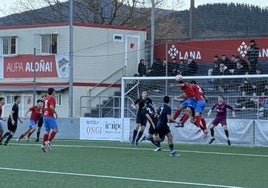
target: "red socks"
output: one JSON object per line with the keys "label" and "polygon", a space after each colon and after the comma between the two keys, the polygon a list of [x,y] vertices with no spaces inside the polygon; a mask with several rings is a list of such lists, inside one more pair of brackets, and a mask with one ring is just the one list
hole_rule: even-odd
{"label": "red socks", "polygon": [[181,110],[176,110],[174,114],[173,118],[175,121],[180,114]]}
{"label": "red socks", "polygon": [[187,120],[188,120],[189,116],[186,112],[182,117],[180,121],[180,123],[184,124]]}
{"label": "red socks", "polygon": [[195,116],[195,125],[198,127],[202,126],[201,125],[201,117],[199,116]]}
{"label": "red socks", "polygon": [[48,141],[51,142],[54,138],[57,133],[58,132],[52,131],[49,136]]}
{"label": "red socks", "polygon": [[19,139],[23,139],[24,137],[24,135],[22,133],[19,137]]}
{"label": "red socks", "polygon": [[202,125],[205,130],[207,129],[206,122],[207,121],[203,118],[201,118]]}
{"label": "red socks", "polygon": [[46,132],[43,136],[43,145],[45,145],[45,142],[49,140],[48,139],[49,136]]}

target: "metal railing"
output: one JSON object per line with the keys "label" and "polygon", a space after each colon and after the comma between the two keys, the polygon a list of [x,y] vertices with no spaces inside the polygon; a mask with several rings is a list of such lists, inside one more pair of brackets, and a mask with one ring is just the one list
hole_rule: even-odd
{"label": "metal railing", "polygon": [[[98,101],[98,102],[94,108],[87,105],[87,101],[91,100],[92,98],[93,97],[86,96],[81,96],[80,99],[80,116],[83,117],[83,116],[90,117],[120,117],[121,109],[121,96],[102,96],[94,97],[96,99],[97,97]],[[125,112],[128,116],[129,117],[135,117],[137,113],[130,108],[133,101],[130,97],[125,97],[125,101],[126,107],[124,108]]]}
{"label": "metal railing", "polygon": [[[122,77],[126,75],[125,74],[126,67],[124,66],[122,67],[113,73],[108,76],[104,79],[95,85],[90,89],[89,90],[89,94],[90,100],[88,102],[90,107],[92,107],[92,101],[100,96],[105,92],[120,82]],[[122,74],[118,75],[119,78],[114,82],[110,84],[102,90],[98,92],[98,93],[93,96],[92,93],[103,84],[107,82],[110,79],[118,74],[120,73]]]}

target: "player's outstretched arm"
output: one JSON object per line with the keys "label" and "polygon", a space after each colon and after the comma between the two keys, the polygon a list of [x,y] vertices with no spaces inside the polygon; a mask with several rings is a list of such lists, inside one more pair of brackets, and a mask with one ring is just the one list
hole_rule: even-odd
{"label": "player's outstretched arm", "polygon": [[207,115],[209,116],[207,117],[210,117],[212,110],[211,109],[209,110]]}

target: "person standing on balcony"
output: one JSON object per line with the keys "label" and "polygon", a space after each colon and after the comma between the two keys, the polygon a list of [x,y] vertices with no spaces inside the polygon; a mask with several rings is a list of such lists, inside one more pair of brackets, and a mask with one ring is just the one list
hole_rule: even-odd
{"label": "person standing on balcony", "polygon": [[141,59],[139,64],[138,67],[138,72],[139,76],[144,77],[142,76],[146,76],[147,70],[146,72],[146,67],[144,61],[144,59]]}
{"label": "person standing on balcony", "polygon": [[248,50],[246,55],[247,55],[250,66],[250,74],[256,74],[256,72],[258,64],[259,54],[260,50],[255,41],[254,40],[250,40],[250,48]]}

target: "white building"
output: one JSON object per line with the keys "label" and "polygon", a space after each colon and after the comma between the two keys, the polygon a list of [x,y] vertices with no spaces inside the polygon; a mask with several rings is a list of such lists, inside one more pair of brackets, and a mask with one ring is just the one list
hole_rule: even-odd
{"label": "white building", "polygon": [[[37,99],[46,93],[48,87],[54,87],[57,92],[57,112],[62,117],[67,117],[69,113],[69,71],[70,67],[69,58],[69,27],[68,23],[60,23],[58,24],[26,25],[20,26],[0,27],[0,95],[6,98],[6,104],[4,108],[3,117],[8,116],[13,99],[13,96],[19,94],[22,98],[20,115],[24,114],[26,110],[34,103],[33,99]],[[97,101],[89,104],[89,96],[97,96],[102,95],[109,96],[113,95],[113,91],[120,91],[120,82],[118,82],[123,75],[132,76],[137,72],[137,66],[140,59],[144,57],[144,52],[146,36],[146,30],[140,29],[117,26],[75,23],[73,27],[73,115],[77,117],[82,115],[89,110],[88,105],[96,105]]]}

